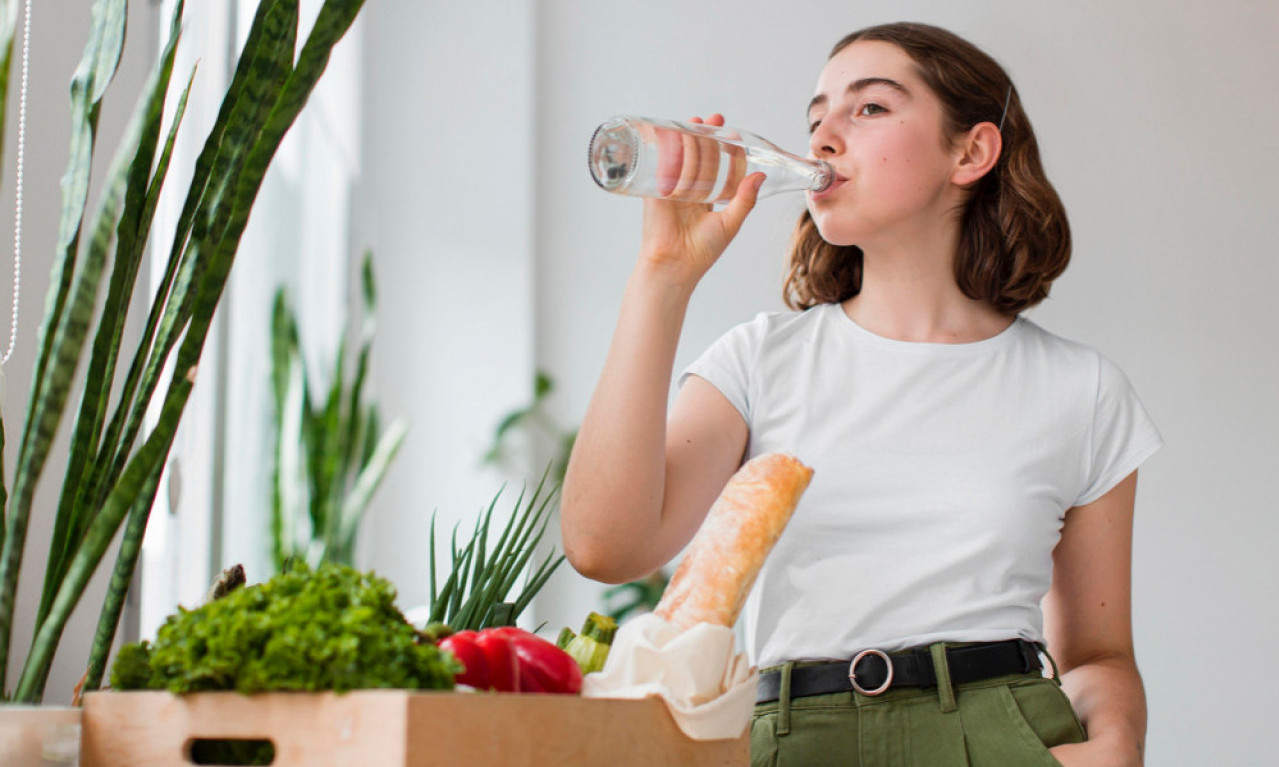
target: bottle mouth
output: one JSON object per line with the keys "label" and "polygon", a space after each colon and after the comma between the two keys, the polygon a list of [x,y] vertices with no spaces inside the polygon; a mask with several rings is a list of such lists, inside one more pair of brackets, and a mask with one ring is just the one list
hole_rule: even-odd
{"label": "bottle mouth", "polygon": [[607,191],[611,192],[626,188],[634,177],[639,157],[639,147],[636,135],[622,120],[614,118],[603,123],[595,130],[588,147],[588,166],[594,182]]}
{"label": "bottle mouth", "polygon": [[832,186],[836,179],[837,175],[832,166],[825,161],[817,160],[818,169],[818,173],[816,181],[809,191],[816,193],[822,192]]}

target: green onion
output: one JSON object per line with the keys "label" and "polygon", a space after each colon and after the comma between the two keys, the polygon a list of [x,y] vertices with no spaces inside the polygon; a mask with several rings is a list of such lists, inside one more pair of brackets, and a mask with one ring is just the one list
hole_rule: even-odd
{"label": "green onion", "polygon": [[444,623],[454,631],[475,630],[496,626],[512,625],[564,559],[564,555],[555,556],[553,548],[536,568],[532,568],[514,601],[506,601],[530,562],[547,529],[557,488],[551,488],[544,497],[549,469],[527,500],[523,491],[517,499],[514,511],[493,547],[489,550],[490,522],[502,491],[497,493],[485,512],[478,517],[471,540],[462,548],[458,548],[456,526],[453,532],[451,546],[451,568],[443,586],[436,590],[435,525],[433,516],[430,531],[430,615],[427,623]]}

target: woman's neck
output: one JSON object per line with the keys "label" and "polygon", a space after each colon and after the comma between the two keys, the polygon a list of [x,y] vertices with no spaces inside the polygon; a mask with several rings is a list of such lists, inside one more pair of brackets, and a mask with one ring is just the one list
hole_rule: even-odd
{"label": "woman's neck", "polygon": [[955,280],[953,264],[954,247],[948,242],[915,243],[913,247],[872,250],[864,250],[862,282],[859,294],[843,302],[843,310],[857,324],[877,335],[896,340],[933,343],[970,343],[994,336],[1006,329],[1013,319],[986,302],[969,298],[960,290]]}

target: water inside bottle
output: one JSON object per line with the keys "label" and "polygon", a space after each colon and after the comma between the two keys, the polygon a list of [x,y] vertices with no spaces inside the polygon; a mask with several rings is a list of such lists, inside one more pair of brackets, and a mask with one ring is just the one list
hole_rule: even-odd
{"label": "water inside bottle", "polygon": [[763,170],[767,177],[760,191],[761,196],[783,191],[821,188],[831,178],[828,166],[788,155],[754,136],[740,134],[728,128],[635,118],[618,117],[605,122],[596,129],[588,149],[588,163],[593,179],[603,189],[615,193],[701,203],[722,203],[732,199],[741,180],[751,173]]}
{"label": "water inside bottle", "polygon": [[[688,131],[678,131],[658,125],[613,120],[600,125],[591,141],[588,158],[593,179],[605,190],[630,195],[656,197],[703,203],[723,202],[732,198],[738,184],[748,173],[748,157],[754,154],[750,149],[713,140],[717,129],[705,125],[704,137]],[[716,155],[712,157],[697,154],[710,151]]]}

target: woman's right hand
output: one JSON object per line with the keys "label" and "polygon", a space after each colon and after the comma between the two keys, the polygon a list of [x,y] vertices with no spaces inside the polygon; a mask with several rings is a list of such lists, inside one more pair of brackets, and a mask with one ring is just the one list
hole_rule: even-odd
{"label": "woman's right hand", "polygon": [[[711,204],[701,201],[713,198],[721,157],[717,144],[714,140],[667,132],[658,135],[660,149],[658,174],[664,199],[645,198],[644,206],[641,262],[657,269],[680,282],[694,285],[712,266],[738,232],[745,218],[754,206],[764,173],[755,173],[742,179],[745,167],[744,154],[730,155],[732,163],[724,188],[736,190],[722,211],[714,211]],[[714,114],[705,121],[708,126],[723,126],[723,115]],[[692,123],[704,123],[700,118],[692,118]]]}

